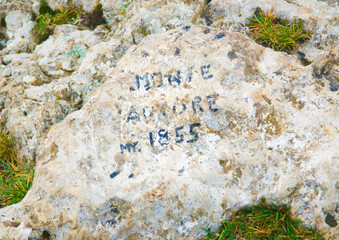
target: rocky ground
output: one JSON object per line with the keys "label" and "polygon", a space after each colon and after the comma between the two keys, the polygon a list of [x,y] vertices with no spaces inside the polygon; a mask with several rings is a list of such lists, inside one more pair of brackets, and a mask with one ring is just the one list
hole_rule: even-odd
{"label": "rocky ground", "polygon": [[[49,38],[38,45],[32,33],[39,8],[40,1],[16,1],[0,0],[1,27],[0,32],[0,126],[14,136],[23,158],[37,162],[36,175],[32,189],[21,203],[2,209],[0,235],[5,239],[38,239],[45,230],[55,239],[111,238],[116,239],[193,239],[202,235],[201,226],[216,228],[221,219],[237,208],[257,201],[261,197],[292,204],[294,213],[308,223],[317,225],[334,239],[338,227],[325,221],[338,215],[338,149],[338,80],[339,72],[338,17],[339,7],[337,1],[300,0],[256,1],[215,0],[133,1],[124,12],[119,11],[124,1],[72,1],[89,13],[100,3],[109,29],[101,24],[93,29],[68,24],[57,26]],[[312,39],[291,53],[277,52],[257,44],[248,37],[247,18],[252,17],[258,6],[264,11],[273,10],[279,17],[291,20],[296,17],[302,19],[306,29],[313,32]],[[59,6],[67,7],[68,2],[51,0],[47,3],[55,10]],[[8,224],[19,221],[20,226]]]}

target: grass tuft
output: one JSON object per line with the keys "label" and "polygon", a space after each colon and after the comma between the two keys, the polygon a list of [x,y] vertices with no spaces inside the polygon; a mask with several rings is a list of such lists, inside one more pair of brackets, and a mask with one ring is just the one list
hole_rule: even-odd
{"label": "grass tuft", "polygon": [[66,8],[59,6],[59,9],[54,11],[47,5],[46,1],[42,1],[40,5],[39,11],[39,15],[36,19],[36,26],[33,30],[38,39],[38,43],[45,41],[53,32],[56,26],[56,25],[69,24],[77,24],[80,18],[82,12],[82,8],[71,5]]}
{"label": "grass tuft", "polygon": [[256,239],[277,239],[285,240],[293,239],[297,240],[306,239],[318,240],[323,239],[323,234],[319,233],[316,228],[308,227],[303,226],[302,221],[298,219],[293,218],[289,207],[285,205],[278,206],[272,203],[270,204],[266,204],[265,199],[262,199],[259,205],[252,206],[241,209],[233,215],[231,221],[223,221],[218,233],[213,233],[206,229],[207,235],[203,240],[215,240],[238,239],[249,239],[247,240]]}
{"label": "grass tuft", "polygon": [[272,11],[268,11],[265,14],[259,7],[255,13],[253,18],[247,18],[250,22],[246,24],[249,28],[251,33],[250,36],[258,43],[267,47],[269,47],[277,51],[293,51],[297,46],[311,38],[312,32],[308,32],[303,29],[303,25],[302,20],[298,20],[295,18],[291,24],[286,19],[282,19],[276,18],[276,15]]}
{"label": "grass tuft", "polygon": [[3,169],[1,169],[0,176],[0,206],[6,206],[11,205],[19,202],[23,199],[27,192],[31,187],[33,182],[34,172],[34,168],[28,164],[20,162],[20,164],[7,163],[0,159],[0,160],[4,165]]}
{"label": "grass tuft", "polygon": [[15,145],[14,139],[9,135],[0,132],[0,207],[6,206],[17,203],[22,200],[31,186],[33,181],[34,171],[34,166],[18,160],[16,156]]}
{"label": "grass tuft", "polygon": [[59,9],[55,10],[51,9],[48,5],[46,1],[41,1],[39,9],[39,15],[36,19],[36,25],[33,31],[34,36],[36,37],[39,44],[47,39],[51,35],[53,34],[56,25],[69,24],[78,25],[82,27],[88,28],[93,30],[96,26],[100,25],[104,26],[110,30],[110,28],[107,24],[106,20],[103,16],[103,11],[102,4],[98,4],[93,10],[92,12],[84,12],[80,6],[69,5],[66,9],[59,5]]}
{"label": "grass tuft", "polygon": [[[15,151],[15,144],[14,139],[9,135],[4,134],[6,133],[0,132],[0,159],[7,163],[14,163],[16,162]],[[3,165],[0,161],[0,169]]]}

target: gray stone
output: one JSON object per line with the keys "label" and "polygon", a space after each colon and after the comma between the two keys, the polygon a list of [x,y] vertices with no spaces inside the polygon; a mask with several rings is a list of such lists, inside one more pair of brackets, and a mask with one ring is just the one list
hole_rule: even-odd
{"label": "gray stone", "polygon": [[337,226],[337,222],[334,216],[329,213],[327,213],[325,220],[326,224],[327,224],[331,227],[335,227]]}
{"label": "gray stone", "polygon": [[[187,26],[146,38],[137,46],[131,47],[121,59],[104,84],[91,95],[82,109],[67,116],[61,123],[53,125],[40,147],[33,186],[21,203],[0,209],[0,237],[4,239],[17,239],[40,238],[49,234],[52,239],[195,239],[204,235],[202,227],[217,229],[221,220],[239,207],[257,202],[261,197],[292,205],[292,212],[307,223],[316,225],[334,238],[338,228],[330,228],[324,221],[324,212],[334,213],[337,204],[336,185],[339,153],[337,148],[339,123],[337,114],[338,96],[336,92],[330,91],[330,81],[315,82],[313,65],[305,67],[300,64],[298,58],[259,46],[243,34],[222,32],[214,28]],[[37,90],[31,93],[26,90],[25,94],[31,98],[47,98]],[[72,76],[75,81],[86,81],[82,75]]]}
{"label": "gray stone", "polygon": [[10,39],[6,40],[6,45],[3,51],[7,53],[29,52],[33,49],[35,45],[33,41],[32,34],[32,30],[34,26],[34,22],[32,20],[32,15],[31,4],[19,1],[18,1],[16,2],[11,2],[3,4],[0,8],[0,16],[5,18],[6,24],[6,31],[7,29],[6,35]]}

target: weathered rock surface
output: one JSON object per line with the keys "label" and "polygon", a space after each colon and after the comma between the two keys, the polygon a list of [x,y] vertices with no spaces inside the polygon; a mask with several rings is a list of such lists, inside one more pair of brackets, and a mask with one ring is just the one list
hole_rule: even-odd
{"label": "weathered rock surface", "polygon": [[[122,15],[120,11],[124,1],[91,1],[76,0],[74,4],[83,6],[85,11],[92,11],[98,3],[102,4],[105,18],[112,31],[100,26],[93,31],[82,30],[70,25],[59,26],[48,40],[37,47],[32,38],[34,13],[38,14],[39,1],[30,0],[0,0],[0,17],[5,19],[7,25],[0,28],[0,65],[0,125],[13,134],[24,157],[34,161],[40,152],[34,186],[22,203],[1,210],[0,239],[38,239],[49,234],[56,239],[79,239],[88,238],[135,239],[193,239],[202,234],[201,226],[216,228],[221,218],[243,205],[252,203],[263,197],[292,204],[294,214],[326,231],[331,226],[330,234],[335,240],[339,183],[336,176],[339,155],[334,146],[338,139],[337,93],[339,86],[338,1],[282,1],[185,0],[165,1],[134,0]],[[312,40],[299,48],[299,54],[290,56],[260,47],[239,33],[217,35],[222,30],[246,33],[246,18],[251,17],[258,6],[264,10],[273,10],[280,17],[291,20],[295,17],[302,19],[307,30],[314,32]],[[148,38],[141,46],[132,48],[111,75],[116,64],[130,47],[141,42],[144,37],[193,23],[212,26],[218,29],[193,27]],[[74,113],[62,122],[67,115],[81,108],[95,89],[105,82],[110,74],[111,78],[92,97],[83,110]],[[52,7],[67,6],[68,0],[47,0]],[[49,133],[40,151],[39,147],[47,132]]]}
{"label": "weathered rock surface", "polygon": [[[180,26],[184,26],[192,23],[196,23],[200,17],[204,4],[204,0],[192,1],[184,1],[180,0],[168,1],[146,1],[136,1],[132,3],[126,11],[126,16],[124,16],[115,29],[113,36],[118,39],[122,39],[133,44],[138,44],[145,36],[156,33],[160,33]],[[115,16],[114,21],[118,21],[120,16]]]}
{"label": "weathered rock surface", "polygon": [[115,65],[116,61],[114,51],[119,44],[116,40],[102,41],[102,36],[95,31],[86,30],[82,31],[77,30],[75,26],[69,25],[56,26],[54,35],[44,42],[36,47],[33,53],[17,54],[6,54],[3,59],[4,65],[0,65],[1,74],[0,79],[0,109],[1,113],[0,122],[15,137],[23,156],[31,160],[35,160],[37,151],[41,141],[44,137],[50,126],[63,120],[69,113],[82,107],[88,96],[99,86],[100,82],[105,80]]}
{"label": "weathered rock surface", "polygon": [[[60,123],[52,126],[41,147],[37,162],[36,175],[32,188],[22,202],[0,210],[1,222],[0,233],[1,239],[39,239],[44,234],[56,239],[193,239],[203,235],[202,226],[216,230],[219,221],[239,207],[256,202],[262,197],[293,205],[292,210],[296,216],[327,231],[334,237],[337,229],[327,226],[329,215],[337,218],[338,181],[337,174],[339,153],[337,148],[338,136],[338,94],[331,90],[330,81],[315,78],[314,66],[301,67],[297,58],[259,46],[243,34],[221,32],[215,28],[188,26],[146,38],[139,46],[130,48],[119,62],[109,78],[88,100],[82,109],[69,115]],[[337,59],[337,51],[326,53]]]}
{"label": "weathered rock surface", "polygon": [[[104,17],[112,29],[111,33],[101,25],[93,31],[79,31],[76,26],[65,25],[57,27],[53,36],[45,42],[37,46],[33,40],[31,30],[34,26],[33,17],[38,14],[39,2],[35,1],[15,1],[1,0],[0,16],[6,20],[6,28],[0,26],[0,45],[5,47],[0,53],[0,109],[1,113],[0,124],[15,135],[23,155],[30,159],[35,159],[38,146],[50,126],[62,120],[69,113],[82,106],[88,95],[102,83],[118,61],[131,46],[139,43],[146,36],[167,31],[176,27],[192,24],[212,25],[222,30],[246,32],[246,18],[251,17],[258,6],[265,10],[273,9],[281,17],[291,19],[295,17],[302,18],[308,30],[315,32],[311,41],[300,48],[301,53],[301,63],[315,61],[314,68],[314,74],[318,82],[330,81],[331,89],[335,90],[339,88],[337,79],[338,65],[338,57],[328,57],[327,53],[333,50],[338,34],[338,5],[332,1],[298,1],[268,1],[246,1],[242,2],[214,0],[210,1],[146,1],[142,0],[134,1],[121,14],[121,8],[127,1],[93,1],[72,1],[76,5],[82,5],[85,11],[92,11],[98,3],[102,4]],[[86,87],[79,88],[74,92],[74,88],[70,88],[72,79],[80,73],[85,75],[84,80]],[[42,106],[49,106],[41,112],[37,121],[32,121],[32,116],[26,114],[36,108],[31,104]],[[67,7],[68,1],[54,0],[48,0],[49,5],[54,8],[60,6]],[[32,102],[30,97],[23,99],[23,93],[29,88],[26,92],[31,92],[30,96],[42,96],[42,91],[49,96],[58,96],[48,98],[34,97]],[[67,92],[66,97],[54,92],[51,88],[42,86],[49,83],[53,86],[57,86],[57,92]],[[17,122],[24,123],[22,127],[16,127]],[[40,91],[39,95],[33,92]],[[16,107],[14,111],[10,106]]]}
{"label": "weathered rock surface", "polygon": [[[94,31],[80,30],[75,26],[69,25],[57,26],[53,34],[48,40],[37,46],[32,41],[31,30],[34,25],[31,19],[33,11],[37,15],[39,2],[17,2],[5,1],[0,8],[7,21],[6,34],[10,37],[6,41],[6,46],[0,53],[0,112],[1,110],[0,125],[13,134],[24,157],[34,160],[40,144],[50,126],[60,121],[71,112],[81,107],[88,97],[106,78],[114,67],[117,61],[122,57],[129,47],[140,42],[142,38],[148,35],[191,23],[193,18],[198,17],[203,1],[193,3],[180,1],[162,2],[135,1],[126,11],[125,17],[118,12],[124,1],[101,1],[105,16],[112,29],[110,33],[102,26],[98,26]],[[77,5],[83,5],[85,11],[92,11],[99,2],[95,1],[73,1]],[[54,9],[60,6],[67,7],[67,1],[47,1]],[[19,52],[28,52],[30,53],[16,54]]]}
{"label": "weathered rock surface", "polygon": [[[131,34],[140,35],[140,37],[145,37],[142,35],[148,35],[152,33],[156,33],[163,32],[170,29],[187,24],[197,20],[202,9],[206,2],[205,0],[195,0],[197,1],[181,0],[163,1],[131,0],[127,1],[121,0],[112,1],[108,0],[75,0],[72,4],[83,6],[83,9],[88,12],[93,11],[98,4],[102,4],[103,12],[105,18],[108,24],[114,29],[119,28],[119,29],[123,28],[125,31],[119,31],[115,34],[130,36]],[[47,0],[48,4],[55,9],[59,6],[67,7],[68,2],[63,0]],[[139,44],[140,40],[135,39]],[[134,4],[127,4],[132,2]]]}
{"label": "weathered rock surface", "polygon": [[0,31],[0,40],[1,48],[6,48],[2,51],[7,54],[11,53],[28,52],[32,51],[35,45],[33,41],[31,31],[35,25],[34,26],[33,18],[32,1],[8,1],[4,1],[0,1],[0,17],[2,18],[1,22]]}

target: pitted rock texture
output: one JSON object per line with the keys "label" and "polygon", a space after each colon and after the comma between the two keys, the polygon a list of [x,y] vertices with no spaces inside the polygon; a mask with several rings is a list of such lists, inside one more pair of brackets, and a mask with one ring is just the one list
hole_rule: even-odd
{"label": "pitted rock texture", "polygon": [[[121,8],[126,1],[87,0],[73,0],[73,4],[83,6],[84,11],[90,12],[100,3],[102,7],[104,17],[111,28],[111,32],[102,26],[98,26],[94,31],[79,29],[79,26],[64,25],[56,27],[53,35],[46,41],[38,45],[33,39],[31,30],[34,26],[33,20],[37,16],[40,2],[32,0],[0,0],[0,16],[6,23],[6,27],[0,26],[0,61],[0,126],[14,135],[23,156],[34,161],[40,144],[50,126],[62,120],[71,112],[82,107],[93,90],[100,86],[114,68],[116,63],[125,53],[129,47],[140,43],[143,38],[152,34],[164,32],[177,27],[191,24],[210,25],[221,30],[246,32],[246,18],[251,17],[257,7],[261,7],[264,11],[272,9],[281,17],[291,20],[295,17],[301,18],[308,30],[314,32],[312,40],[300,47],[298,53],[300,64],[309,64],[313,62],[314,76],[318,83],[330,81],[330,89],[337,91],[339,87],[337,78],[338,66],[338,54],[335,50],[338,37],[338,5],[332,1],[317,1],[313,0],[305,1],[224,1],[218,0],[206,1],[202,0],[196,1],[185,0],[165,1],[156,1],[134,0],[122,13]],[[61,6],[67,7],[70,2],[63,0],[47,0],[48,4],[55,9]],[[26,114],[38,108],[37,117]]]}
{"label": "pitted rock texture", "polygon": [[[123,1],[101,1],[105,17],[112,28],[111,33],[104,26],[99,26],[92,31],[88,30],[80,30],[78,26],[70,25],[56,26],[54,33],[49,39],[38,45],[32,41],[33,12],[38,15],[39,2],[35,1],[28,2],[18,1],[4,1],[0,8],[0,17],[4,17],[7,21],[7,28],[0,28],[0,41],[5,42],[4,48],[0,53],[0,126],[13,135],[18,143],[21,155],[30,160],[35,160],[41,142],[50,126],[63,120],[69,113],[82,107],[91,93],[104,82],[118,61],[132,45],[139,43],[145,36],[191,23],[192,19],[198,17],[204,1],[192,2],[179,1],[163,2],[134,1],[125,12],[124,16],[119,14],[119,10],[122,5]],[[74,1],[74,5],[82,5],[85,11],[92,11],[99,2],[95,1]],[[47,1],[54,9],[61,6],[68,7],[68,1]],[[7,38],[2,41],[1,34],[3,30]]]}
{"label": "pitted rock texture", "polygon": [[28,0],[26,1],[20,0],[14,1],[2,0],[0,3],[0,16],[1,20],[0,31],[0,49],[5,48],[3,52],[7,54],[12,53],[27,52],[31,52],[34,48],[36,44],[34,42],[32,36],[31,31],[35,25],[33,19],[33,2]]}
{"label": "pitted rock texture", "polygon": [[40,143],[52,125],[62,121],[69,113],[79,109],[86,101],[88,97],[107,77],[117,61],[115,50],[119,46],[119,42],[114,39],[104,41],[103,36],[95,31],[84,30],[80,31],[75,26],[69,25],[56,26],[55,32],[48,40],[37,46],[33,53],[10,54],[4,55],[0,69],[0,127],[4,126],[15,138],[22,155],[31,161],[35,160]]}
{"label": "pitted rock texture", "polygon": [[[162,1],[158,0],[154,1],[140,0],[131,0],[127,1],[121,0],[112,1],[108,0],[74,0],[73,4],[82,6],[84,10],[88,12],[93,11],[98,4],[102,4],[103,16],[108,24],[113,30],[114,37],[120,36],[132,43],[140,43],[141,39],[147,35],[158,33],[184,25],[195,23],[200,16],[203,8],[206,4],[206,0],[198,0],[194,1],[188,0],[180,0]],[[56,9],[60,6],[67,7],[69,2],[62,0],[47,0],[48,4],[54,9]]]}
{"label": "pitted rock texture", "polygon": [[186,26],[157,35],[147,37],[138,46],[130,48],[118,63],[109,78],[88,100],[83,108],[69,115],[60,123],[52,126],[40,149],[33,186],[21,203],[0,210],[1,222],[0,233],[1,239],[38,239],[47,232],[54,239],[195,239],[204,235],[202,227],[217,229],[221,220],[239,207],[257,202],[261,197],[282,203],[291,204],[293,213],[310,224],[315,224],[334,238],[339,227],[330,228],[324,221],[328,213],[337,218],[338,183],[337,176],[339,153],[337,148],[338,136],[338,94],[330,89],[330,82],[316,83],[312,66],[305,67],[299,66],[297,58],[259,46],[243,34],[222,32],[213,28],[193,26]]}

